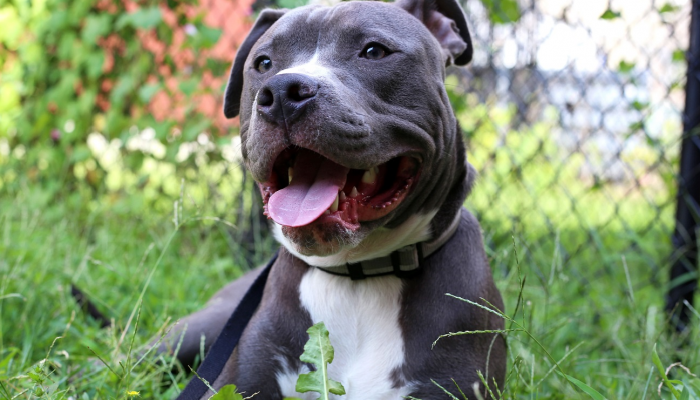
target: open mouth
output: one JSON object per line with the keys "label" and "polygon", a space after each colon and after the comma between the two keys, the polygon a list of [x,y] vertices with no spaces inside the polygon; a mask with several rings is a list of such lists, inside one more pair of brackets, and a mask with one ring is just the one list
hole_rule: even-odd
{"label": "open mouth", "polygon": [[400,156],[367,170],[351,169],[338,164],[312,151],[301,148],[287,148],[277,157],[269,180],[259,184],[263,199],[265,215],[284,226],[297,227],[308,225],[316,221],[323,223],[339,223],[348,229],[355,230],[359,228],[360,222],[375,220],[385,216],[396,208],[405,198],[418,176],[419,164],[416,159],[408,156]]}

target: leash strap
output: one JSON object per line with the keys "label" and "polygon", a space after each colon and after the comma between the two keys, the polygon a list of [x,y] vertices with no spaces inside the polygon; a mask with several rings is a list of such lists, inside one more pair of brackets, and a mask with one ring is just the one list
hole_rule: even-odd
{"label": "leash strap", "polygon": [[[261,301],[265,285],[271,268],[278,256],[278,251],[272,258],[248,290],[237,307],[231,315],[223,329],[208,352],[197,371],[197,375],[211,384],[217,379],[234,350],[253,315]],[[176,399],[179,400],[200,400],[209,388],[195,375]]]}

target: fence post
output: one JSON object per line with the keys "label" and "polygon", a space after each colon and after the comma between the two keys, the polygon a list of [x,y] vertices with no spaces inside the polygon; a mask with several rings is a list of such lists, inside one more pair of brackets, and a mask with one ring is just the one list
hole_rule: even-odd
{"label": "fence post", "polygon": [[672,259],[671,280],[672,286],[667,295],[666,310],[673,313],[671,321],[677,331],[684,331],[690,319],[690,309],[682,303],[685,299],[691,305],[698,281],[698,253],[697,242],[700,225],[700,59],[700,0],[693,0],[690,27],[690,38],[687,59],[688,64],[687,75],[685,108],[683,116],[683,135],[681,151],[677,201],[676,224],[672,239],[674,250]]}

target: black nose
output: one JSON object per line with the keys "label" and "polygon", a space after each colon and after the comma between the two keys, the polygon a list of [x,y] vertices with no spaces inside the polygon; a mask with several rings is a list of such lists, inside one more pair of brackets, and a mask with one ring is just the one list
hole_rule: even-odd
{"label": "black nose", "polygon": [[318,82],[312,78],[305,75],[297,74],[280,74],[269,79],[268,81],[260,90],[257,97],[257,109],[263,117],[271,122],[286,126],[298,119],[315,99],[319,86]]}

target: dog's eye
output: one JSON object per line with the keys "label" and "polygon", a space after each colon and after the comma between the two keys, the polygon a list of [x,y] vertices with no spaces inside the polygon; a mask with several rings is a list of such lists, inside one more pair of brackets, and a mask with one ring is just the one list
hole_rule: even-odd
{"label": "dog's eye", "polygon": [[360,55],[361,57],[366,58],[372,60],[376,60],[381,59],[385,57],[390,54],[390,51],[383,46],[377,43],[369,43],[364,49]]}
{"label": "dog's eye", "polygon": [[265,56],[262,56],[257,58],[255,62],[255,67],[258,72],[263,73],[264,73],[268,71],[272,68],[272,62],[269,57]]}

